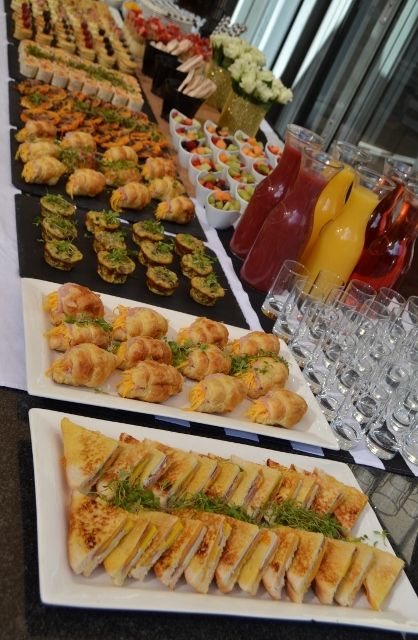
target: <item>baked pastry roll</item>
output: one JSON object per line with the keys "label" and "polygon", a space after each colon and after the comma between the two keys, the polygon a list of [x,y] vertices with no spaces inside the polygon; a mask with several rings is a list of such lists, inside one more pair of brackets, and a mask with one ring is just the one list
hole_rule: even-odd
{"label": "baked pastry roll", "polygon": [[262,424],[276,425],[288,428],[292,428],[302,419],[306,412],[308,407],[306,401],[296,393],[285,389],[275,388],[263,396],[257,399],[248,410],[246,414],[249,420]]}
{"label": "baked pastry roll", "polygon": [[79,344],[87,343],[94,344],[99,347],[106,349],[110,343],[111,333],[111,326],[103,320],[88,319],[78,322],[66,322],[54,327],[45,333],[48,343],[50,349],[63,352]]}
{"label": "baked pastry roll", "polygon": [[49,186],[54,186],[64,174],[67,171],[65,165],[55,158],[48,156],[44,156],[27,161],[22,171],[22,177],[26,183],[45,184]]}
{"label": "baked pastry roll", "polygon": [[250,333],[249,333],[228,345],[228,350],[232,353],[238,355],[244,355],[255,356],[262,352],[268,352],[278,355],[280,350],[280,342],[278,337],[271,333],[267,333],[260,331],[255,331]]}
{"label": "baked pastry roll", "polygon": [[183,344],[189,342],[196,344],[202,343],[209,344],[214,344],[222,349],[227,344],[228,338],[228,329],[223,323],[212,320],[205,317],[199,317],[188,327],[180,330],[175,341],[179,344]]}
{"label": "baked pastry roll", "polygon": [[64,149],[80,149],[92,151],[96,151],[96,143],[94,137],[90,133],[79,131],[68,131],[64,136],[61,141],[61,147]]}
{"label": "baked pastry roll", "polygon": [[283,387],[287,381],[289,373],[287,365],[283,362],[273,357],[256,357],[250,361],[243,372],[235,375],[242,383],[249,398],[255,399],[265,394],[274,387]]}
{"label": "baked pastry roll", "polygon": [[135,366],[140,362],[146,360],[151,360],[167,364],[171,364],[172,360],[172,353],[169,346],[166,342],[154,338],[137,336],[121,343],[116,351],[117,363],[117,367],[124,370],[129,369]]}
{"label": "baked pastry roll", "polygon": [[136,366],[123,372],[122,381],[117,385],[117,389],[120,396],[150,402],[160,403],[166,401],[168,398],[181,392],[183,383],[183,377],[173,366],[149,360],[140,363]]}
{"label": "baked pastry roll", "polygon": [[129,258],[126,248],[122,249],[112,249],[98,252],[97,256],[98,262],[98,274],[104,281],[115,284],[122,284],[126,282],[127,276],[134,272],[136,266],[134,261]]}
{"label": "baked pastry roll", "polygon": [[157,338],[161,338],[165,336],[168,330],[168,321],[159,313],[153,309],[142,307],[127,308],[120,305],[117,308],[118,314],[112,324],[113,332],[113,339],[117,341],[125,341],[129,338],[139,336]]}
{"label": "baked pastry roll", "polygon": [[143,240],[150,240],[154,242],[162,241],[164,238],[164,228],[162,224],[156,221],[152,220],[145,220],[134,223],[132,227],[132,238],[135,243],[139,246]]}
{"label": "baked pastry roll", "polygon": [[20,160],[24,163],[44,156],[57,157],[59,152],[59,147],[55,142],[48,140],[39,140],[32,142],[25,142],[20,144],[16,153],[15,158],[16,160]]}
{"label": "baked pastry roll", "polygon": [[230,356],[215,345],[211,344],[200,344],[200,345],[187,349],[187,353],[184,361],[176,366],[182,374],[191,379],[199,381],[212,374],[219,373],[228,374],[231,367],[231,360]]}
{"label": "baked pastry roll", "polygon": [[120,219],[118,215],[115,211],[97,211],[91,210],[86,213],[85,224],[88,231],[92,233],[95,233],[100,230],[111,232],[117,231],[121,225]]}
{"label": "baked pastry roll", "polygon": [[187,277],[191,279],[197,277],[205,277],[212,273],[213,269],[212,265],[213,259],[205,254],[202,250],[195,253],[187,253],[183,255],[180,262],[182,273]]}
{"label": "baked pastry roll", "polygon": [[119,146],[111,147],[104,152],[103,156],[103,160],[112,162],[115,161],[129,161],[133,163],[138,164],[138,159],[137,155],[135,151],[132,147],[123,145]]}
{"label": "baked pastry roll", "polygon": [[161,241],[155,243],[150,240],[143,240],[140,244],[140,250],[138,256],[139,262],[143,265],[153,266],[158,265],[165,266],[170,265],[173,261],[173,243]]}
{"label": "baked pastry roll", "polygon": [[102,163],[101,167],[106,179],[106,183],[108,186],[117,187],[125,185],[134,182],[139,182],[141,179],[140,171],[136,164],[126,160],[120,160],[116,161],[109,161],[105,163]]}
{"label": "baked pastry roll", "polygon": [[29,119],[26,122],[24,127],[18,131],[15,137],[18,142],[30,141],[35,140],[40,138],[44,139],[48,138],[55,139],[57,134],[57,128],[53,123],[45,120],[36,120]]}
{"label": "baked pastry roll", "polygon": [[124,208],[130,209],[141,210],[150,203],[150,195],[147,187],[143,184],[136,182],[130,182],[113,191],[110,200],[110,205],[115,211],[119,211]]}
{"label": "baked pastry roll", "polygon": [[175,249],[176,253],[180,256],[187,254],[191,254],[204,251],[204,242],[190,234],[184,233],[177,233],[175,239]]}
{"label": "baked pastry roll", "polygon": [[126,251],[127,248],[124,236],[122,232],[114,232],[99,230],[94,233],[93,248],[96,253],[100,251],[104,251],[119,250]]}
{"label": "baked pastry roll", "polygon": [[148,185],[151,198],[163,201],[172,199],[177,196],[183,195],[185,193],[185,189],[182,183],[178,180],[167,175],[161,178],[154,178]]}
{"label": "baked pastry roll", "polygon": [[92,388],[96,388],[103,384],[116,368],[116,356],[108,351],[102,349],[94,344],[80,344],[71,348],[62,356],[54,361],[47,373],[56,383],[77,386],[84,386]]}
{"label": "baked pastry roll", "polygon": [[232,377],[222,373],[217,373],[208,376],[192,388],[189,395],[190,407],[191,411],[199,411],[207,413],[223,413],[232,411],[245,397],[245,391],[240,381]]}
{"label": "baked pastry roll", "polygon": [[104,175],[100,172],[87,168],[85,169],[76,169],[73,174],[70,175],[66,185],[66,191],[71,198],[75,196],[85,196],[94,197],[103,191],[106,186],[106,180]]}
{"label": "baked pastry roll", "polygon": [[51,267],[65,271],[69,271],[79,262],[83,259],[83,255],[76,246],[67,240],[50,240],[44,243],[44,259]]}
{"label": "baked pastry roll", "polygon": [[179,223],[180,224],[186,224],[192,220],[195,214],[195,210],[194,205],[190,198],[183,196],[178,196],[166,202],[161,202],[157,207],[155,214],[156,220],[166,220]]}
{"label": "baked pastry roll", "polygon": [[191,279],[191,284],[190,295],[196,302],[205,306],[212,306],[220,299],[225,296],[225,290],[221,287],[214,273],[212,273],[205,277],[196,276]]}
{"label": "baked pastry roll", "polygon": [[161,178],[164,176],[168,176],[175,177],[176,173],[175,166],[171,159],[167,159],[156,157],[149,157],[143,166],[142,173],[145,180],[150,181],[156,178]]}
{"label": "baked pastry roll", "polygon": [[179,285],[179,281],[176,273],[162,266],[149,266],[146,273],[146,283],[149,290],[158,295],[168,296],[173,294],[175,290]]}
{"label": "baked pastry roll", "polygon": [[44,301],[43,306],[44,311],[48,314],[51,324],[58,325],[65,321],[67,317],[76,320],[84,320],[87,318],[103,318],[104,314],[104,307],[99,295],[95,293],[88,288],[78,284],[72,283],[66,283],[58,288],[58,290],[47,295]]}

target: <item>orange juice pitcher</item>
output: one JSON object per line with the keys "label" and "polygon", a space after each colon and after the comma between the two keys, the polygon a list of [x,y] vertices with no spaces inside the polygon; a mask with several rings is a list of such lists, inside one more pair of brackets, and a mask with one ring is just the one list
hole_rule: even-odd
{"label": "orange juice pitcher", "polygon": [[326,269],[339,275],[344,281],[348,280],[363,250],[366,226],[372,213],[380,201],[395,185],[392,181],[377,173],[364,167],[359,167],[356,173],[354,183],[348,200],[339,216],[329,222],[323,227],[304,264],[310,273],[311,279],[315,279],[320,270]]}

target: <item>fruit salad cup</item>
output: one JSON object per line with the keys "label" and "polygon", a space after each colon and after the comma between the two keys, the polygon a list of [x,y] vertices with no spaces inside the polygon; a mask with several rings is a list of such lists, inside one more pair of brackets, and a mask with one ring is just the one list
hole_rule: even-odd
{"label": "fruit salad cup", "polygon": [[265,150],[265,152],[270,164],[274,167],[276,166],[280,158],[282,152],[280,147],[272,144],[267,144]]}
{"label": "fruit salad cup", "polygon": [[256,179],[252,172],[246,169],[238,168],[233,166],[228,169],[227,177],[232,193],[235,198],[238,184],[241,183],[253,185],[257,184],[256,183]]}
{"label": "fruit salad cup", "polygon": [[211,136],[209,144],[214,154],[215,160],[219,159],[219,154],[222,152],[227,152],[235,155],[239,155],[239,148],[232,137],[227,137]]}
{"label": "fruit salad cup", "polygon": [[200,203],[204,205],[208,196],[215,190],[220,191],[229,191],[229,185],[222,172],[202,172],[197,176],[196,187],[196,198]]}
{"label": "fruit salad cup", "polygon": [[208,142],[209,143],[211,137],[214,135],[221,137],[227,137],[231,135],[231,133],[228,127],[221,127],[217,125],[217,124],[210,120],[206,120],[203,126],[204,131]]}
{"label": "fruit salad cup", "polygon": [[255,189],[255,185],[248,184],[242,183],[238,183],[236,190],[236,199],[240,202],[241,208],[241,213],[245,213],[244,212],[250,201]]}
{"label": "fruit salad cup", "polygon": [[264,178],[270,174],[274,167],[264,159],[254,160],[251,170],[255,178],[257,184],[259,184]]}
{"label": "fruit salad cup", "polygon": [[196,183],[198,174],[202,172],[215,172],[223,170],[219,164],[214,162],[213,155],[208,156],[206,155],[201,155],[193,153],[189,155],[189,159],[188,176],[190,181],[194,184]]}
{"label": "fruit salad cup", "polygon": [[202,126],[197,119],[193,118],[193,119],[188,117],[175,109],[171,109],[169,116],[169,124],[170,134],[173,136],[174,131],[176,127],[182,126],[187,127],[194,127],[198,128]]}
{"label": "fruit salad cup", "polygon": [[258,159],[263,159],[267,160],[266,156],[263,149],[263,146],[259,144],[251,144],[247,143],[242,145],[240,149],[240,156],[243,161],[248,169],[250,169],[254,161]]}
{"label": "fruit salad cup", "polygon": [[209,225],[217,229],[225,229],[236,223],[240,215],[240,204],[238,200],[232,196],[229,191],[222,191],[216,190],[207,196],[206,205],[205,203],[206,218]]}
{"label": "fruit salad cup", "polygon": [[183,168],[188,168],[189,164],[189,158],[190,154],[199,154],[197,155],[212,157],[212,153],[211,149],[207,146],[203,145],[201,140],[191,140],[183,139],[180,143],[178,151],[178,156],[180,164]]}

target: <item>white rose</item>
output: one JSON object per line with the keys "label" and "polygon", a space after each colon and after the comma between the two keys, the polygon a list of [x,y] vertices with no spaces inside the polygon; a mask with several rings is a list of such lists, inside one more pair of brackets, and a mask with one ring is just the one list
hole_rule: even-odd
{"label": "white rose", "polygon": [[266,103],[270,102],[274,100],[274,93],[270,87],[262,81],[257,80],[255,89],[254,96],[262,102]]}
{"label": "white rose", "polygon": [[256,84],[256,69],[253,67],[249,67],[243,75],[240,82],[240,86],[244,92],[250,95],[252,94],[255,88]]}

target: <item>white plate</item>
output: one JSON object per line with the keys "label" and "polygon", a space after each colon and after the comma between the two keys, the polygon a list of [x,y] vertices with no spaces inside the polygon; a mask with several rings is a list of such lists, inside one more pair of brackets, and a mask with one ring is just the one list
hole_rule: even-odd
{"label": "white plate", "polygon": [[[223,595],[212,585],[207,595],[196,594],[182,579],[173,593],[165,588],[151,573],[143,583],[128,580],[122,588],[114,587],[102,569],[96,570],[90,579],[73,574],[68,565],[66,549],[66,513],[68,494],[61,461],[62,451],[60,421],[65,416],[81,425],[115,438],[123,431],[138,438],[150,438],[178,448],[228,457],[233,454],[262,464],[269,456],[285,465],[295,464],[299,468],[311,470],[316,466],[349,485],[359,487],[349,467],[338,462],[276,452],[250,446],[159,430],[32,408],[29,413],[34,464],[37,514],[40,587],[41,599],[45,604],[114,609],[147,610],[236,615],[267,618],[308,620],[365,626],[413,633],[418,631],[418,598],[403,571],[381,613],[369,609],[364,595],[360,596],[353,608],[321,605],[311,591],[307,595],[305,604],[290,603],[286,598],[280,602],[272,601],[262,588],[258,597],[251,597],[235,589],[231,594]],[[354,535],[368,534],[370,545],[375,541],[384,550],[391,550],[389,543],[383,544],[382,537],[374,535],[381,527],[371,507],[367,505],[353,531]]]}
{"label": "white plate", "polygon": [[[234,411],[226,415],[211,414],[186,411],[189,391],[195,382],[185,381],[182,393],[171,398],[163,404],[149,403],[136,400],[121,398],[116,391],[116,384],[120,379],[121,371],[115,372],[101,388],[103,394],[93,389],[56,384],[45,374],[52,362],[59,354],[50,350],[43,335],[50,327],[47,316],[42,309],[43,297],[58,288],[58,284],[40,280],[23,278],[22,286],[26,357],[26,368],[28,392],[33,395],[74,402],[168,417],[227,428],[334,449],[339,449],[338,444],[320,408],[308,386],[293,356],[283,342],[281,346],[281,354],[289,361],[290,373],[287,388],[296,392],[303,396],[308,404],[308,412],[293,430],[252,423],[243,416],[250,404],[248,400],[244,400]],[[178,330],[191,324],[195,316],[154,306],[158,310],[169,320],[169,338],[174,339]],[[109,312],[119,304],[131,307],[140,305],[150,307],[152,305],[108,295],[100,294],[105,307]],[[231,338],[239,338],[249,331],[227,325]]]}

